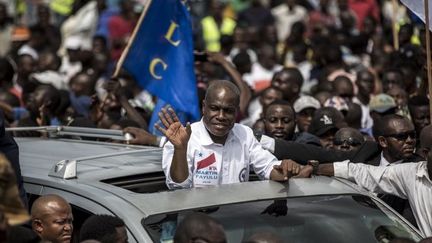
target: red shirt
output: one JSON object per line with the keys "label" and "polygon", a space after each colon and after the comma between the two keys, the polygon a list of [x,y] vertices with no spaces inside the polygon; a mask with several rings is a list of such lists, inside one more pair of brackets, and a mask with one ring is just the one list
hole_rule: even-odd
{"label": "red shirt", "polygon": [[109,37],[111,48],[111,58],[114,60],[118,60],[120,57],[124,47],[126,46],[128,40],[134,29],[136,22],[135,20],[126,20],[123,16],[119,15],[115,15],[110,18],[108,23]]}
{"label": "red shirt", "polygon": [[366,17],[370,15],[371,16],[378,22],[380,21],[380,17],[379,16],[380,10],[376,0],[349,0],[348,3],[349,7],[355,14],[357,18],[357,28],[362,31],[363,26],[363,22]]}

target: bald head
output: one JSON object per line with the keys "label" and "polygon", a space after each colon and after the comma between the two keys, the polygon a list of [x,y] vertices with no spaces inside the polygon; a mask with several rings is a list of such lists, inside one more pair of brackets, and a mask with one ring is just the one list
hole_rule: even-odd
{"label": "bald head", "polygon": [[219,222],[207,215],[203,213],[192,213],[185,218],[178,226],[174,238],[174,243],[184,243],[189,242],[193,239],[200,239],[207,242],[215,242],[222,243],[227,242],[223,227]]}
{"label": "bald head", "polygon": [[68,202],[63,198],[57,195],[51,194],[53,195],[48,195],[42,196],[35,200],[32,206],[31,211],[31,215],[32,219],[36,218],[40,218],[51,211],[56,208],[62,208],[67,207],[65,208],[70,208],[70,206]]}
{"label": "bald head", "polygon": [[31,210],[32,229],[35,231],[42,240],[54,243],[70,243],[73,230],[73,219],[71,207],[67,201],[58,195],[45,195],[37,199],[33,204]]}
{"label": "bald head", "polygon": [[240,101],[240,91],[237,86],[233,83],[229,81],[225,80],[214,80],[216,81],[212,81],[207,90],[205,96],[205,101],[207,102],[212,100],[216,97],[222,93],[227,94],[230,96],[234,97],[234,98],[236,102],[235,106],[238,106]]}

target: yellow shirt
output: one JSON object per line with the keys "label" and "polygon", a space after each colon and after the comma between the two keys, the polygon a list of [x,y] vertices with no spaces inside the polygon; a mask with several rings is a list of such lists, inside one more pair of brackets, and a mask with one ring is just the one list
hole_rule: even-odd
{"label": "yellow shirt", "polygon": [[221,48],[220,41],[221,35],[232,35],[236,24],[235,20],[234,20],[230,18],[223,18],[222,24],[219,30],[217,23],[216,25],[216,22],[212,16],[208,16],[204,18],[203,18],[201,22],[203,30],[203,38],[205,42],[207,51],[218,52],[222,49]]}

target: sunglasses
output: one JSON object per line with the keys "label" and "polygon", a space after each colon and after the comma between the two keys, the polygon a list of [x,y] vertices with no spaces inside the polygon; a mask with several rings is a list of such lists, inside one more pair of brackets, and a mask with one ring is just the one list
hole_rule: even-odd
{"label": "sunglasses", "polygon": [[334,145],[339,145],[346,144],[350,146],[358,146],[362,144],[363,143],[359,140],[351,137],[346,139],[340,140],[342,139],[336,139],[333,141]]}
{"label": "sunglasses", "polygon": [[395,134],[384,135],[384,137],[391,137],[397,139],[395,140],[403,141],[407,140],[409,136],[412,139],[416,139],[416,132],[414,131],[408,131],[406,132]]}

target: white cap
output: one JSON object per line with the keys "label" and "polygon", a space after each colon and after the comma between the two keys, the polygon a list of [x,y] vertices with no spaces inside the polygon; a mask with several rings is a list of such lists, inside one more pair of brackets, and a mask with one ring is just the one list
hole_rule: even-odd
{"label": "white cap", "polygon": [[321,107],[320,102],[316,99],[314,97],[305,95],[306,96],[302,96],[295,101],[294,106],[293,106],[296,113],[298,113],[307,108],[313,108],[318,109]]}
{"label": "white cap", "polygon": [[66,37],[65,43],[64,45],[66,49],[77,50],[79,50],[81,47],[81,42],[84,40],[79,36],[71,36],[67,38]]}

